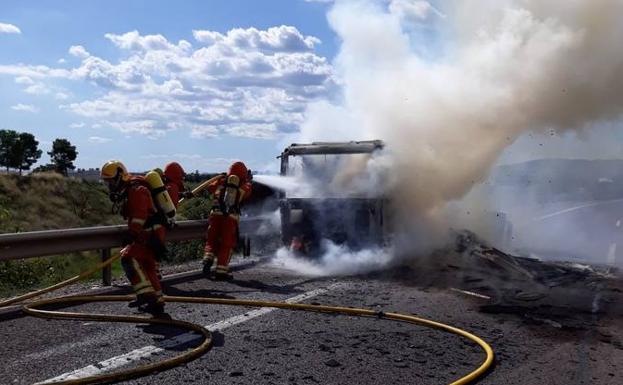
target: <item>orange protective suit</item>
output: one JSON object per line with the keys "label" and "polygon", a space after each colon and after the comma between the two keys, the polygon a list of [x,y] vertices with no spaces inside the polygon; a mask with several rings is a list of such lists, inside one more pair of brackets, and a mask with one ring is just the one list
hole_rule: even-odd
{"label": "orange protective suit", "polygon": [[156,304],[163,304],[161,285],[156,269],[155,252],[159,247],[164,247],[165,235],[165,228],[157,220],[157,212],[147,184],[142,177],[134,177],[130,180],[127,190],[127,198],[122,208],[121,213],[128,222],[128,226],[131,242],[121,250],[121,262],[125,272],[133,287],[139,303]]}
{"label": "orange protective suit", "polygon": [[238,228],[240,217],[240,207],[243,201],[249,197],[252,189],[246,166],[241,162],[235,162],[230,168],[227,174],[220,176],[206,188],[214,197],[211,211],[208,220],[208,227],[203,261],[204,265],[204,273],[208,274],[215,259],[217,259],[216,278],[230,278],[229,269],[229,264],[232,252],[236,245],[238,237]]}
{"label": "orange protective suit", "polygon": [[185,188],[183,183],[185,177],[185,173],[182,167],[179,163],[175,162],[171,162],[165,166],[164,172],[165,180],[165,185],[173,203],[176,208],[178,207],[179,201],[185,194]]}

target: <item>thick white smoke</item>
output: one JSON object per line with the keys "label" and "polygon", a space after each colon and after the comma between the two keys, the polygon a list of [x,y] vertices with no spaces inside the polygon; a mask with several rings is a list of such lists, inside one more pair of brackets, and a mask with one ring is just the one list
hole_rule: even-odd
{"label": "thick white smoke", "polygon": [[327,240],[323,240],[325,252],[318,260],[311,260],[307,258],[301,258],[294,255],[285,248],[280,248],[271,262],[276,266],[287,269],[297,271],[306,275],[314,276],[361,274],[385,268],[392,262],[392,250],[378,248],[355,251],[350,250],[346,247],[335,244]]}
{"label": "thick white smoke", "polygon": [[468,0],[439,2],[433,5],[420,1],[338,1],[328,15],[329,22],[341,40],[341,48],[335,64],[343,89],[343,99],[337,104],[322,103],[310,107],[309,118],[303,127],[301,140],[339,140],[384,139],[390,154],[391,194],[405,215],[398,222],[404,227],[415,223],[445,227],[440,214],[450,201],[460,199],[477,183],[484,180],[493,164],[504,149],[523,133],[530,130],[541,131],[554,128],[560,131],[586,129],[594,122],[618,119],[623,111],[623,53],[618,47],[623,38],[623,2],[607,0]]}
{"label": "thick white smoke", "polygon": [[[341,98],[335,103],[325,102],[311,105],[299,141],[383,139],[386,143],[388,154],[368,164],[388,176],[383,182],[395,204],[398,247],[412,255],[428,251],[442,242],[454,220],[448,207],[465,196],[477,184],[483,181],[504,149],[525,132],[588,130],[594,123],[618,120],[623,112],[623,50],[619,49],[623,36],[623,2],[608,0],[467,0],[429,2],[412,0],[338,1],[328,13],[328,20],[341,41],[340,51],[334,63],[342,90]],[[408,240],[407,251],[401,243],[400,239]],[[487,201],[477,203],[486,210]]]}

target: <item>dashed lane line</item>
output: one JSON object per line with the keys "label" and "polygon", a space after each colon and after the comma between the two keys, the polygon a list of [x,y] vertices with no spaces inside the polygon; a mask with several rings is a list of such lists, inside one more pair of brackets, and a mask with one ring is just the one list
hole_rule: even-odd
{"label": "dashed lane line", "polygon": [[[135,361],[143,359],[162,352],[167,349],[174,348],[186,344],[199,338],[195,333],[185,333],[172,338],[164,340],[157,345],[149,345],[115,357],[69,372],[65,373],[53,378],[48,379],[37,384],[46,384],[66,380],[82,378],[96,375],[103,372],[112,370],[129,364]],[[240,315],[234,316],[218,322],[204,326],[211,331],[220,331],[230,327],[261,316],[276,310],[276,308],[260,308]],[[298,303],[336,289],[344,284],[336,283],[325,288],[321,288],[309,291],[285,300],[288,303]]]}

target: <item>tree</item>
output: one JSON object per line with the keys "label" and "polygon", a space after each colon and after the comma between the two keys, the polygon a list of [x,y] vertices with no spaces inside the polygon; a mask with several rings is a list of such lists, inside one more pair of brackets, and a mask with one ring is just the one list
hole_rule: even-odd
{"label": "tree", "polygon": [[51,162],[55,167],[55,171],[56,171],[66,176],[69,169],[75,169],[73,162],[76,158],[78,153],[75,146],[71,145],[71,143],[66,139],[59,139],[54,140],[52,148],[52,151],[48,152],[51,158]]}
{"label": "tree", "polygon": [[42,151],[37,148],[39,143],[31,133],[20,133],[17,138],[11,152],[11,157],[10,166],[18,169],[21,175],[23,170],[29,170],[32,165],[41,157]]}
{"label": "tree", "polygon": [[55,165],[51,164],[47,164],[38,166],[34,169],[33,168],[33,173],[42,172],[51,172],[55,171],[56,168]]}
{"label": "tree", "polygon": [[12,167],[12,160],[14,148],[19,136],[17,132],[12,130],[0,130],[0,166],[5,167],[8,173],[10,167]]}

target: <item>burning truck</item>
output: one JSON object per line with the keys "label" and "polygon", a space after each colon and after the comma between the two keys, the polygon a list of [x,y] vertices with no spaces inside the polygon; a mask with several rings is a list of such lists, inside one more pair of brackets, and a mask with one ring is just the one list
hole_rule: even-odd
{"label": "burning truck", "polygon": [[295,191],[279,191],[279,208],[281,220],[281,232],[283,244],[295,252],[309,256],[317,256],[323,252],[323,243],[328,241],[356,250],[374,246],[378,247],[387,243],[389,231],[386,215],[386,198],[370,192],[366,166],[369,160],[385,147],[381,140],[366,141],[334,142],[315,142],[307,144],[292,144],[285,149],[279,157],[281,161],[280,174],[284,177],[294,177],[304,183],[305,187]]}

